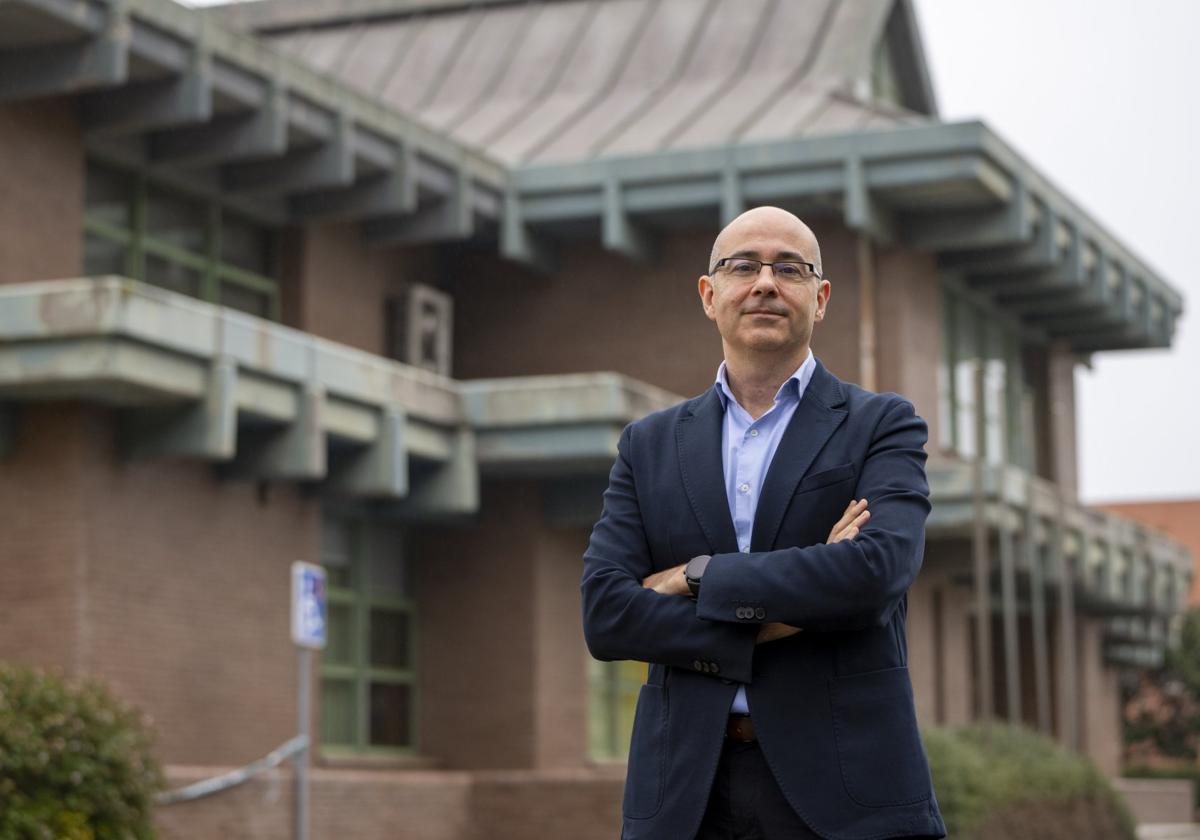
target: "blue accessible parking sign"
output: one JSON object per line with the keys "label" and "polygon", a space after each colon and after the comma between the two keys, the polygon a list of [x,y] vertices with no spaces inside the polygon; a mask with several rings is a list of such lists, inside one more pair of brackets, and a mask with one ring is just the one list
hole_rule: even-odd
{"label": "blue accessible parking sign", "polygon": [[326,629],[327,607],[325,570],[319,565],[295,561],[291,566],[292,578],[291,632],[294,643],[304,648],[323,649],[326,644]]}

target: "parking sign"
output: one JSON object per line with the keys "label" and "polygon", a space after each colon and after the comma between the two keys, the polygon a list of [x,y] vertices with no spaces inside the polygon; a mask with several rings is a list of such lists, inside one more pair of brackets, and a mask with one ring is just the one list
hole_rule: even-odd
{"label": "parking sign", "polygon": [[291,566],[292,580],[292,591],[291,632],[294,643],[302,647],[322,650],[326,644],[326,629],[327,607],[325,570],[319,565],[295,561]]}

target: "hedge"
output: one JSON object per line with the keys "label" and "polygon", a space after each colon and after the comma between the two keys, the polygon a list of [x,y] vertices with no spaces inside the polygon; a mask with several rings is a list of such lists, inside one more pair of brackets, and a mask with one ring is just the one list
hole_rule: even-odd
{"label": "hedge", "polygon": [[1134,822],[1124,803],[1105,778],[1087,759],[1066,750],[1050,739],[1023,728],[994,723],[990,728],[977,725],[956,729],[931,728],[922,733],[938,800],[952,838],[982,838],[1019,836],[1026,839],[1082,836],[1134,840]]}
{"label": "hedge", "polygon": [[148,840],[154,836],[151,819],[154,794],[163,788],[163,775],[153,753],[149,723],[135,709],[115,698],[103,684],[94,680],[68,680],[37,670],[0,663],[0,840],[127,840]]}

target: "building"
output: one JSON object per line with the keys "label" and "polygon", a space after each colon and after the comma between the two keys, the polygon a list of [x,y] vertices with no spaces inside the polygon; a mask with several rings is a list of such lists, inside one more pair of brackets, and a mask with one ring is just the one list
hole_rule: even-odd
{"label": "building", "polygon": [[[1039,727],[1118,772],[1119,670],[1156,662],[1193,574],[1185,547],[1132,521],[1078,503],[1072,369],[1094,352],[1170,345],[1181,295],[983,123],[941,123],[909,0],[660,0],[357,0],[264,0],[201,13],[164,0],[8,0],[0,15],[0,502],[10,515],[0,539],[0,657],[101,675],[156,718],[172,783],[177,786],[262,757],[296,733],[297,659],[288,639],[288,565],[297,560],[323,563],[330,574],[330,641],[313,676],[312,836],[446,838],[609,837],[618,814],[624,746],[641,666],[589,662],[578,617],[580,560],[623,424],[710,386],[721,352],[693,294],[716,230],[746,205],[778,203],[811,221],[835,292],[814,351],[841,378],[910,396],[931,427],[929,471],[934,498],[925,568],[909,599],[910,664],[922,720],[949,725],[996,714]],[[292,819],[288,787],[270,774],[238,789],[160,811],[165,837],[285,837]]]}
{"label": "building", "polygon": [[[1097,506],[1115,515],[1131,519],[1167,535],[1187,548],[1195,561],[1200,561],[1200,499],[1174,499],[1149,501],[1110,501]],[[1193,608],[1200,606],[1200,578],[1194,567],[1191,588],[1188,595],[1187,606]]]}

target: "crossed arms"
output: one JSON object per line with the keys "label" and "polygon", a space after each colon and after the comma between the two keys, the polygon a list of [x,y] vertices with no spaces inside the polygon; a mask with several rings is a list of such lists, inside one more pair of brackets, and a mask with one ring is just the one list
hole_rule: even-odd
{"label": "crossed arms", "polygon": [[[587,549],[582,587],[585,637],[592,655],[602,660],[633,659],[691,669],[696,659],[718,665],[710,673],[749,683],[754,645],[795,632],[796,627],[830,633],[886,624],[917,573],[923,552],[925,520],[930,509],[924,468],[927,428],[907,401],[896,400],[881,413],[859,473],[856,496],[870,500],[869,523],[852,504],[827,543],[746,554],[714,554],[705,572],[697,602],[679,592],[680,566],[654,574],[631,464],[632,426],[622,434],[604,501],[604,511]],[[741,619],[735,606],[748,601],[763,606],[763,619]]]}

